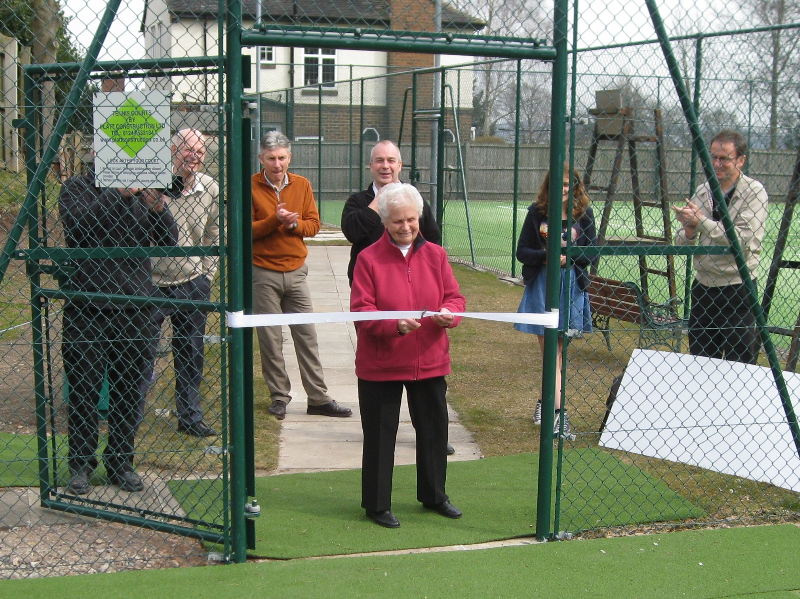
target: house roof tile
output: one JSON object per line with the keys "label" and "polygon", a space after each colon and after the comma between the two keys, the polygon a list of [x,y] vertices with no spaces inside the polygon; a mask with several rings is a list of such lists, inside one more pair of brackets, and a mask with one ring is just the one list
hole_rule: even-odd
{"label": "house roof tile", "polygon": [[[347,24],[385,28],[390,26],[390,11],[389,0],[261,0],[261,12],[276,21],[296,19],[302,24],[310,23],[316,25],[340,25]],[[217,17],[218,0],[167,0],[168,11],[179,17]],[[476,30],[484,27],[484,22],[452,7],[447,2],[443,2],[442,29],[463,29]],[[256,0],[244,0],[242,11],[244,16],[254,18],[256,10]]]}

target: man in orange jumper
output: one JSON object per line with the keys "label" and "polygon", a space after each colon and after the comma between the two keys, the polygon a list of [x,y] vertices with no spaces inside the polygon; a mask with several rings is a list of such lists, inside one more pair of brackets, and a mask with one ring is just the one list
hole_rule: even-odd
{"label": "man in orange jumper", "polygon": [[[253,287],[253,309],[256,314],[305,313],[314,312],[306,279],[308,268],[304,262],[308,252],[303,238],[316,236],[321,226],[310,182],[303,177],[288,173],[291,156],[291,144],[286,136],[272,130],[261,139],[259,157],[263,169],[252,177]],[[308,397],[307,414],[346,417],[353,413],[349,408],[341,407],[328,395],[320,362],[315,328],[313,324],[290,326],[303,386]],[[270,413],[280,420],[285,418],[291,387],[286,370],[282,347],[282,329],[278,326],[257,328],[263,375],[271,395]]]}

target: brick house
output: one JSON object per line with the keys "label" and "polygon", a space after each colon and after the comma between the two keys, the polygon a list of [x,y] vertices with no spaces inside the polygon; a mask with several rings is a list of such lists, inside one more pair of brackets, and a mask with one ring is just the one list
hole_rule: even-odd
{"label": "brick house", "polygon": [[[324,141],[346,141],[353,139],[397,139],[406,90],[413,84],[409,70],[435,66],[432,54],[275,46],[243,49],[251,55],[251,87],[244,91],[254,98],[260,90],[262,131],[278,128],[296,139],[316,139],[321,135]],[[364,30],[434,31],[434,0],[262,0],[261,7],[263,22],[286,26],[360,28]],[[141,26],[148,58],[217,55],[220,47],[216,0],[146,0]],[[172,93],[173,101],[180,109],[189,111],[218,102],[217,78],[213,74],[184,76],[161,81],[158,85]],[[470,57],[440,55],[440,66],[467,65],[464,69],[448,71],[446,82],[453,87],[462,131],[468,131],[471,120],[473,76]],[[445,2],[442,7],[442,31],[469,34],[482,30],[485,22],[457,10]],[[433,107],[433,75],[417,76],[417,107]],[[243,26],[249,29],[255,25],[256,0],[243,0]]]}

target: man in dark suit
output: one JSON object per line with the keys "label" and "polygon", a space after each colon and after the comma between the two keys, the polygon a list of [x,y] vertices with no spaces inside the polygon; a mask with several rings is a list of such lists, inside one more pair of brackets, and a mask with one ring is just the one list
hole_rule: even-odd
{"label": "man in dark suit", "polygon": [[[384,227],[378,215],[377,200],[376,196],[382,187],[388,184],[398,182],[402,166],[401,154],[397,145],[387,139],[377,143],[371,150],[369,167],[374,181],[367,189],[353,194],[348,198],[343,209],[341,220],[342,230],[345,236],[352,244],[350,261],[348,267],[348,278],[351,285],[357,256],[361,251],[375,242],[383,235]],[[441,240],[441,234],[429,204],[425,201],[420,222],[420,232],[425,240],[438,244]]]}
{"label": "man in dark suit", "polygon": [[[392,141],[384,140],[377,143],[371,150],[369,167],[374,181],[367,189],[353,194],[348,198],[343,209],[341,220],[342,231],[347,239],[352,243],[350,259],[348,266],[348,278],[351,286],[357,255],[382,237],[385,228],[378,214],[378,203],[377,196],[381,188],[388,184],[398,182],[402,166],[402,160],[399,147]],[[429,204],[424,201],[422,214],[419,223],[419,231],[425,240],[437,244],[441,242],[441,233]],[[456,451],[448,442],[446,454],[451,455]]]}
{"label": "man in dark suit", "polygon": [[97,403],[105,379],[109,383],[108,436],[102,459],[110,482],[126,492],[140,492],[145,486],[134,468],[134,440],[142,398],[139,382],[146,367],[149,324],[149,310],[120,296],[150,297],[153,292],[150,260],[147,256],[105,257],[99,250],[119,247],[128,248],[177,245],[178,231],[173,215],[162,199],[162,190],[117,189],[98,187],[92,167],[84,175],[70,179],[64,185],[59,197],[59,209],[67,247],[98,250],[94,257],[75,258],[70,276],[62,282],[62,288],[72,292],[98,294],[90,299],[69,296],[63,309],[62,349],[63,366],[69,389],[68,418],[68,459],[70,474],[67,491],[81,496],[90,492],[92,475],[98,464],[99,433]]}

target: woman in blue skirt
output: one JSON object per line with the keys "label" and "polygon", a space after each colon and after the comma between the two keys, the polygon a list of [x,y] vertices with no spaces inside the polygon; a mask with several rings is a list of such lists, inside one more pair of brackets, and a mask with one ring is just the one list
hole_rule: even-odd
{"label": "woman in blue skirt", "polygon": [[[562,191],[562,206],[561,223],[548,224],[548,197],[550,181],[550,172],[546,175],[535,202],[530,206],[520,233],[516,256],[523,266],[522,271],[525,287],[518,313],[545,313],[545,296],[547,252],[546,247],[548,233],[560,235],[563,248],[571,238],[571,245],[586,246],[596,245],[596,231],[592,210],[579,173],[565,164]],[[592,262],[591,258],[580,256],[571,260],[571,264],[567,264],[566,256],[560,254],[561,272],[561,283],[559,317],[559,331],[566,331],[570,337],[580,336],[586,332],[592,332],[591,310],[587,288],[589,281],[588,269]],[[563,333],[559,336],[557,363],[555,399],[556,418],[554,435],[558,435],[561,406],[561,380],[563,341]],[[515,324],[517,330],[537,335],[540,349],[544,350],[544,327],[540,325]],[[568,417],[564,409],[563,420],[563,432],[565,437],[574,438]],[[541,424],[541,399],[538,399],[534,415],[534,423]],[[572,213],[572,226],[568,228],[568,204],[571,194],[573,198]]]}

